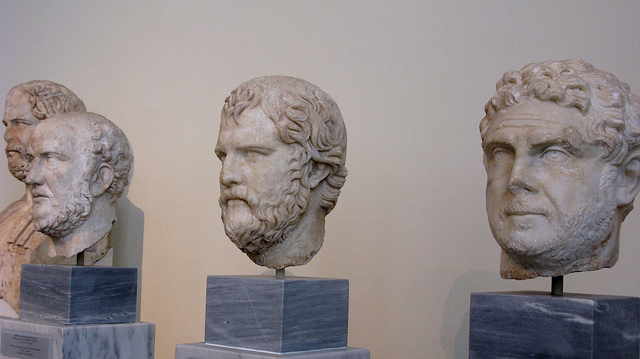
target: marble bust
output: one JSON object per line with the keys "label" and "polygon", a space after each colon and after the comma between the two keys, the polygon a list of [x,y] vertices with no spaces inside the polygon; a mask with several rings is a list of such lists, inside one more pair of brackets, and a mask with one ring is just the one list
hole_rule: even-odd
{"label": "marble bust", "polygon": [[56,115],[38,124],[33,130],[28,148],[30,167],[25,180],[30,189],[33,200],[32,211],[35,229],[51,238],[53,245],[49,247],[49,256],[70,257],[92,246],[107,236],[116,220],[116,209],[117,201],[128,184],[128,179],[133,157],[129,143],[124,133],[110,121],[101,115],[85,112],[73,112]]}
{"label": "marble bust", "polygon": [[[64,86],[50,81],[37,80],[17,85],[11,89],[7,96],[2,122],[5,127],[4,138],[7,144],[5,149],[10,173],[17,179],[24,182],[29,166],[26,151],[33,129],[37,124],[56,114],[75,111],[85,111],[85,105],[73,92]],[[12,203],[0,213],[0,295],[4,300],[0,305],[8,304],[12,310],[4,311],[0,307],[0,315],[14,316],[13,310],[17,310],[19,302],[20,268],[23,263],[45,263],[49,264],[64,263],[63,259],[47,257],[47,236],[35,231],[31,214],[32,198],[27,188],[26,194],[20,199]],[[110,247],[107,240],[100,251],[96,251],[93,261],[100,259]]]}
{"label": "marble bust", "polygon": [[312,259],[323,245],[325,216],[334,208],[347,175],[345,164],[347,139],[346,129],[339,108],[330,96],[317,87],[301,79],[281,76],[257,77],[242,84],[229,95],[222,109],[220,129],[215,152],[222,163],[220,178],[220,203],[225,232],[232,242],[257,264],[274,269],[303,265]]}
{"label": "marble bust", "polygon": [[613,266],[618,258],[620,225],[632,208],[634,199],[640,188],[640,98],[631,93],[628,85],[617,80],[615,76],[599,70],[581,60],[572,59],[558,62],[552,61],[530,64],[518,71],[508,71],[497,84],[497,91],[485,107],[486,115],[480,123],[485,168],[487,173],[486,205],[491,231],[501,247],[501,277],[512,279],[527,279],[540,276],[553,277],[580,271],[590,271]]}

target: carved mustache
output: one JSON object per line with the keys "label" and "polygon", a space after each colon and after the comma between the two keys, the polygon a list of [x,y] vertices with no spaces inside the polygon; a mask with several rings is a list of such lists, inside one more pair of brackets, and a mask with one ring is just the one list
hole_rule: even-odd
{"label": "carved mustache", "polygon": [[16,141],[12,141],[7,143],[7,145],[5,149],[5,153],[8,155],[12,152],[16,152],[20,154],[22,158],[26,159],[26,151],[25,147],[20,144],[20,143]]}
{"label": "carved mustache", "polygon": [[233,186],[235,187],[228,188],[221,190],[219,200],[219,204],[224,207],[226,207],[228,201],[237,199],[242,200],[248,203],[251,208],[255,208],[260,205],[260,201],[257,195],[252,190],[245,186]]}

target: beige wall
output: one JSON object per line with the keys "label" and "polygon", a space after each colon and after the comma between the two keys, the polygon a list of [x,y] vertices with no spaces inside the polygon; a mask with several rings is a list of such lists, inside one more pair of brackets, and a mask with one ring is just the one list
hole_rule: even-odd
{"label": "beige wall", "polygon": [[[203,341],[206,275],[218,274],[256,274],[265,273],[235,248],[223,233],[217,201],[219,164],[213,153],[220,111],[226,95],[241,82],[258,75],[281,74],[304,78],[328,92],[339,104],[349,131],[348,178],[337,207],[328,218],[325,246],[310,264],[288,271],[297,275],[350,279],[350,345],[371,348],[372,359],[467,358],[469,298],[470,292],[525,289],[546,290],[550,285],[548,278],[518,282],[498,278],[499,251],[488,229],[484,207],[484,175],[477,125],[502,73],[535,61],[579,57],[618,76],[640,93],[640,1],[585,2],[581,1],[497,1],[407,2],[391,5],[386,2],[273,1],[259,2],[168,1],[148,2],[110,1],[49,1],[25,2],[1,0],[0,5],[0,98],[15,84],[34,79],[47,79],[66,84],[84,100],[89,110],[107,116],[126,132],[135,150],[135,169],[127,197],[121,201],[115,263],[142,268],[141,319],[156,323],[156,358],[172,358],[176,343]],[[566,291],[640,296],[640,242],[640,209],[631,213],[623,228],[620,260],[616,268],[565,277]],[[0,208],[21,196],[22,186],[7,173],[5,156],[0,156]]]}

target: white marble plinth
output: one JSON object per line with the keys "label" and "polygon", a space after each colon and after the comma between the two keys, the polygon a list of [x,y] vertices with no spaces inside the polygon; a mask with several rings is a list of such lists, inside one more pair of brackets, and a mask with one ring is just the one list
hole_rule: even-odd
{"label": "white marble plinth", "polygon": [[[155,324],[139,322],[133,323],[86,325],[62,325],[37,323],[11,318],[0,318],[0,359],[27,358],[46,359],[154,359]],[[13,344],[8,336],[14,336],[16,332],[24,338],[33,338],[32,342],[39,341],[44,344],[37,348],[30,348],[31,344],[27,344],[23,356],[4,355],[12,350],[9,346]]]}
{"label": "white marble plinth", "polygon": [[189,344],[179,344],[176,346],[175,359],[271,359],[275,358],[284,359],[370,359],[370,353],[368,349],[350,347],[335,349],[318,350],[283,354],[255,351],[237,348],[232,348],[202,343],[193,343]]}

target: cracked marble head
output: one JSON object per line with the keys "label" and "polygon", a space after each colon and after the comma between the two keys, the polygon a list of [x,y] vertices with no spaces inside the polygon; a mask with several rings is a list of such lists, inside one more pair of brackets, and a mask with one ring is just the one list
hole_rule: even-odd
{"label": "cracked marble head", "polygon": [[26,151],[33,128],[41,121],[57,114],[68,112],[86,112],[85,105],[73,92],[64,86],[50,81],[35,80],[12,87],[6,99],[5,108],[2,122],[6,128],[4,138],[7,143],[5,151],[7,156],[9,169],[12,175],[22,182],[26,178],[29,163],[26,155]]}
{"label": "cracked marble head", "polygon": [[486,114],[480,125],[487,181],[486,193],[488,218],[493,235],[502,248],[501,273],[503,278],[525,279],[540,276],[555,276],[613,266],[618,258],[618,242],[620,225],[633,206],[633,201],[640,187],[640,99],[629,92],[629,87],[608,73],[597,70],[580,59],[529,64],[519,71],[508,71],[498,83],[496,93],[485,107]]}
{"label": "cracked marble head", "polygon": [[115,209],[117,200],[126,187],[133,158],[128,140],[122,131],[109,120],[97,114],[76,112],[56,115],[38,124],[33,130],[28,149],[28,155],[31,163],[25,181],[30,186],[33,199],[32,209],[35,229],[51,237],[56,253],[49,254],[69,257],[91,246],[107,235],[115,221]]}
{"label": "cracked marble head", "polygon": [[226,99],[222,114],[216,153],[222,163],[220,178],[220,203],[225,230],[230,239],[257,264],[276,269],[305,264],[320,250],[324,235],[324,217],[334,208],[347,174],[345,166],[347,136],[343,120],[336,103],[319,88],[303,80],[281,76],[267,76],[253,79],[242,84]]}

